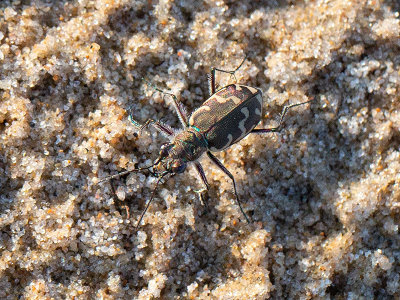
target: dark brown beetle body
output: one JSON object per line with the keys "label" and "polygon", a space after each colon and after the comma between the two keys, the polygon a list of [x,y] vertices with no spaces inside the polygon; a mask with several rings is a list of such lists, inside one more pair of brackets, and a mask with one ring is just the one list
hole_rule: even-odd
{"label": "dark brown beetle body", "polygon": [[231,84],[221,89],[215,93],[198,108],[192,114],[185,129],[179,133],[173,136],[171,143],[165,144],[160,152],[160,157],[162,157],[155,166],[156,173],[161,174],[164,172],[182,173],[186,168],[186,164],[197,160],[205,151],[222,151],[243,138],[261,121],[263,99],[261,90],[243,85]]}
{"label": "dark brown beetle body", "polygon": [[286,112],[292,107],[304,104],[311,101],[285,106],[282,112],[279,125],[273,128],[254,129],[262,117],[263,97],[260,89],[238,84],[230,84],[216,91],[215,70],[233,75],[244,64],[245,58],[240,65],[233,71],[228,71],[212,68],[209,78],[209,85],[210,97],[197,109],[193,113],[189,119],[185,110],[175,95],[161,90],[154,86],[155,90],[172,97],[174,106],[184,130],[177,132],[165,124],[158,121],[149,120],[142,126],[130,117],[131,122],[137,127],[141,129],[150,124],[169,138],[170,142],[162,145],[158,157],[153,165],[124,172],[109,177],[105,180],[135,171],[149,170],[152,174],[158,178],[157,183],[152,195],[140,217],[137,226],[139,225],[154,196],[155,191],[161,179],[168,175],[173,175],[184,172],[188,163],[193,163],[207,191],[209,187],[202,165],[197,161],[205,151],[208,156],[232,181],[237,203],[246,220],[250,222],[240,203],[234,177],[211,152],[221,151],[238,142],[250,133],[261,133],[276,132],[280,130]]}

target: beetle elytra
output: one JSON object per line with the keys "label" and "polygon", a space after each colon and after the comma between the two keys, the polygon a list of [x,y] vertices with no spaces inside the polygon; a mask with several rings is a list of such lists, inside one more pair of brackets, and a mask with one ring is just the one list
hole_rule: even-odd
{"label": "beetle elytra", "polygon": [[141,130],[150,125],[169,138],[169,142],[162,145],[158,157],[152,165],[122,172],[108,177],[100,181],[101,182],[132,172],[148,170],[153,176],[157,177],[156,185],[137,223],[138,228],[155,195],[156,190],[162,178],[184,172],[189,163],[193,164],[206,190],[210,189],[209,184],[201,164],[197,161],[204,152],[232,181],[236,201],[246,221],[250,223],[249,218],[243,209],[237,192],[236,183],[233,175],[218,159],[212,152],[221,151],[238,142],[250,133],[261,133],[278,132],[282,127],[283,121],[287,111],[291,108],[308,103],[313,100],[285,106],[282,111],[278,126],[271,128],[255,128],[262,118],[263,104],[262,90],[256,88],[235,83],[225,86],[217,90],[215,79],[216,71],[234,76],[246,59],[246,57],[234,71],[227,71],[212,67],[208,77],[210,97],[189,116],[181,103],[174,94],[162,90],[149,83],[156,91],[172,97],[174,106],[183,129],[178,132],[160,121],[148,120],[142,125],[134,120],[131,113],[129,117],[133,125]]}

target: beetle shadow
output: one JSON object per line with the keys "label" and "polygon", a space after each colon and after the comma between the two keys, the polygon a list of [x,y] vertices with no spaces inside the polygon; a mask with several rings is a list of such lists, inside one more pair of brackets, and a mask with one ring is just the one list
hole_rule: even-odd
{"label": "beetle shadow", "polygon": [[[289,161],[304,173],[290,171],[291,185],[280,184],[282,176],[287,176],[287,167],[282,166],[282,160],[276,160],[275,149],[257,150],[254,158],[247,158],[246,166],[256,170],[259,160],[257,156],[269,158],[267,166],[268,175],[272,192],[266,191],[266,199],[256,202],[255,211],[261,208],[268,214],[257,214],[264,224],[272,224],[272,244],[282,245],[285,258],[295,257],[298,262],[316,255],[295,247],[316,238],[321,244],[347,231],[356,229],[355,238],[362,237],[362,245],[373,252],[381,249],[400,244],[398,235],[385,232],[383,224],[388,211],[388,207],[367,208],[372,212],[370,220],[355,218],[346,224],[342,223],[332,201],[337,190],[341,188],[339,184],[349,185],[362,179],[376,158],[372,155],[363,159],[363,165],[359,165],[359,153],[371,130],[352,132],[340,127],[340,117],[355,113],[365,105],[349,101],[355,97],[355,92],[345,80],[348,66],[370,57],[384,63],[381,53],[387,49],[399,49],[397,42],[391,39],[379,39],[371,43],[367,40],[374,36],[369,28],[364,28],[365,33],[361,39],[359,33],[351,30],[345,35],[349,37],[343,42],[347,49],[361,44],[363,50],[360,54],[338,53],[334,54],[331,63],[320,69],[315,69],[308,82],[303,83],[308,87],[306,94],[316,99],[311,105],[314,114],[318,114],[318,118],[310,117],[304,133],[301,127],[296,134],[296,142],[307,145],[307,151],[314,161],[320,162],[318,168],[313,167],[307,160],[300,159]],[[270,278],[272,283],[279,288],[272,292],[271,298],[290,298],[309,289],[308,285],[314,278],[303,280],[304,272],[299,263],[287,266],[285,272],[279,272],[272,258],[269,262]],[[370,286],[365,282],[358,282],[355,286],[351,283],[356,281],[349,272],[334,271],[329,278],[332,282],[325,291],[334,297],[344,297],[355,288],[363,289],[378,298],[391,298],[385,289],[390,274],[377,271],[378,277],[376,284]],[[380,91],[368,92],[367,88],[364,96],[367,100],[368,119],[371,120],[373,111],[386,107],[385,97]],[[392,136],[384,150],[375,145],[371,146],[370,152],[395,150],[400,141],[399,133]],[[329,102],[328,108],[324,111],[319,108],[324,102],[320,95],[324,95]],[[292,276],[305,283],[297,287],[290,284]],[[348,262],[347,268],[359,268],[356,262]],[[311,176],[306,173],[317,171],[320,173]],[[368,264],[359,258],[360,266]],[[355,253],[358,249],[349,248],[350,253]],[[379,71],[370,75],[379,78]],[[279,152],[286,156],[286,148]],[[363,126],[369,127],[374,122],[369,122]],[[333,195],[323,190],[325,186]],[[262,199],[262,193],[258,192],[258,197]]]}

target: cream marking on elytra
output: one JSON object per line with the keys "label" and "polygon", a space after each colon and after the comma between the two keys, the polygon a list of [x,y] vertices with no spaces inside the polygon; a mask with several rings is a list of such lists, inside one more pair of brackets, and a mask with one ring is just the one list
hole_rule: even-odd
{"label": "cream marking on elytra", "polygon": [[224,98],[216,95],[215,99],[219,102],[218,103],[224,104],[225,103],[230,102],[228,101],[233,101],[235,104],[236,105],[240,104],[241,100],[241,99],[235,96],[232,96],[228,98]]}
{"label": "cream marking on elytra", "polygon": [[234,84],[236,90],[241,91],[242,90],[242,86],[238,85],[239,84]]}
{"label": "cream marking on elytra", "polygon": [[240,121],[238,126],[241,131],[242,131],[242,135],[246,133],[247,131],[244,125],[249,116],[249,111],[247,107],[243,107],[241,110],[241,111],[245,116],[245,118],[244,119]]}
{"label": "cream marking on elytra", "polygon": [[[207,112],[211,110],[211,108],[209,106],[205,105],[201,106],[194,112],[198,113],[198,112],[203,110]],[[193,126],[194,124],[194,119],[190,118],[189,123],[189,125]]]}
{"label": "cream marking on elytra", "polygon": [[246,86],[247,90],[248,88],[252,94],[256,94],[258,91],[258,89],[252,87]]}
{"label": "cream marking on elytra", "polygon": [[242,133],[239,138],[238,137],[235,141],[241,140],[245,135],[249,133],[249,132],[245,127],[244,125],[247,120],[249,117],[249,111],[247,107],[243,107],[241,110],[245,117],[240,121],[238,126]]}
{"label": "cream marking on elytra", "polygon": [[255,110],[255,113],[260,116],[262,115],[262,111],[261,111],[262,109],[263,99],[261,95],[262,94],[258,94],[256,97],[256,98],[258,101],[260,105],[261,110],[260,111],[257,107]]}

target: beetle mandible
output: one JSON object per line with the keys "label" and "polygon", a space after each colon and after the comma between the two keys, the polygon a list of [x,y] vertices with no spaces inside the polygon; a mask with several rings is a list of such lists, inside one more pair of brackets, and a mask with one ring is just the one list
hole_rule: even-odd
{"label": "beetle mandible", "polygon": [[243,209],[237,192],[236,183],[233,175],[218,159],[212,152],[221,151],[236,143],[251,133],[260,133],[279,132],[282,127],[283,121],[287,111],[291,108],[311,102],[311,100],[286,106],[283,108],[278,126],[271,128],[255,128],[262,118],[263,98],[261,89],[234,83],[223,87],[217,90],[215,78],[216,71],[234,76],[246,60],[246,56],[239,66],[233,72],[212,67],[208,77],[210,97],[188,117],[186,110],[174,94],[162,90],[149,83],[155,90],[165,95],[171,96],[183,130],[177,131],[160,121],[148,120],[142,125],[134,120],[131,112],[129,118],[133,125],[141,130],[150,125],[170,139],[170,141],[161,146],[158,158],[149,166],[125,171],[108,177],[100,181],[101,182],[127,174],[131,172],[148,170],[154,176],[158,178],[156,185],[137,223],[136,228],[139,226],[155,195],[156,190],[161,179],[168,175],[183,173],[189,163],[193,164],[206,190],[210,188],[202,166],[198,160],[202,154],[206,153],[209,158],[232,180],[236,201],[246,221],[250,223],[249,218]]}

